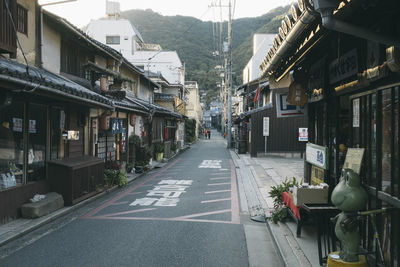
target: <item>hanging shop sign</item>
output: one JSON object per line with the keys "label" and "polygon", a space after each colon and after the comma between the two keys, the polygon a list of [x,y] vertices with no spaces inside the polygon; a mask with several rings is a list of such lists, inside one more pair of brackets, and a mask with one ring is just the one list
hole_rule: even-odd
{"label": "hanging shop sign", "polygon": [[325,57],[324,57],[311,66],[309,72],[309,77],[307,87],[308,102],[315,102],[319,101],[323,99],[323,91],[325,76]]}
{"label": "hanging shop sign", "polygon": [[110,120],[109,116],[103,116],[105,117],[101,117],[100,122],[100,127],[101,129],[106,131],[109,130],[110,126]]}
{"label": "hanging shop sign", "polygon": [[299,130],[298,141],[303,142],[307,142],[308,140],[308,128],[299,128]]}
{"label": "hanging shop sign", "polygon": [[125,130],[125,128],[123,128],[123,121],[121,119],[115,118],[111,118],[110,120],[111,128],[110,126],[112,134],[116,134],[123,133]]}
{"label": "hanging shop sign", "polygon": [[65,127],[65,114],[64,110],[60,110],[60,128],[62,131]]}
{"label": "hanging shop sign", "polygon": [[329,78],[330,84],[332,84],[342,80],[349,77],[357,74],[358,70],[358,65],[357,50],[353,49],[340,57],[331,62],[329,66]]}
{"label": "hanging shop sign", "polygon": [[288,93],[276,93],[276,102],[277,116],[278,118],[302,116],[306,114],[306,111],[305,107],[302,107],[290,105],[287,102]]}
{"label": "hanging shop sign", "polygon": [[269,117],[263,117],[263,136],[268,137],[269,135],[269,126],[270,122]]}
{"label": "hanging shop sign", "polygon": [[322,168],[326,170],[328,169],[328,157],[327,159],[328,153],[328,148],[323,146],[319,146],[314,144],[308,143],[306,147],[306,161],[315,166]]}

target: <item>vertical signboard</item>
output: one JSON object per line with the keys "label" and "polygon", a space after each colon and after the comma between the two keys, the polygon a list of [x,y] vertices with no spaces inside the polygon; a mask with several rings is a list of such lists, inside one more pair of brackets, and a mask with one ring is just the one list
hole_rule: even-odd
{"label": "vertical signboard", "polygon": [[265,136],[265,137],[269,136],[269,117],[264,117],[263,120],[263,136]]}
{"label": "vertical signboard", "polygon": [[356,127],[360,127],[360,100],[361,99],[357,98],[353,100],[353,127],[358,128]]}

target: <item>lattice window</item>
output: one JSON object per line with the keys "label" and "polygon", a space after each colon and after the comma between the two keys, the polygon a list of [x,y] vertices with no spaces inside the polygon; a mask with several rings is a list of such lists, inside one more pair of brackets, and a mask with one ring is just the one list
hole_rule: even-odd
{"label": "lattice window", "polygon": [[17,14],[16,27],[18,32],[28,35],[28,10],[21,6],[22,5],[17,5]]}

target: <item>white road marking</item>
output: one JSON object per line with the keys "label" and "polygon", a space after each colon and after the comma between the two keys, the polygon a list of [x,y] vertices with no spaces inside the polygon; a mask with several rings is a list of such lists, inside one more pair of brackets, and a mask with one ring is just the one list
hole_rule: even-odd
{"label": "white road marking", "polygon": [[[179,202],[179,198],[185,191],[193,182],[193,180],[164,180],[166,179],[160,181],[157,185],[155,185],[153,189],[148,191],[147,197],[137,199],[129,205],[132,206],[150,206],[154,204],[154,206],[163,206],[168,207],[177,206],[178,202]],[[156,198],[160,196],[162,198]]]}
{"label": "white road marking", "polygon": [[221,164],[222,160],[203,160],[201,164],[197,167],[200,168],[204,168],[219,169],[221,168]]}
{"label": "white road marking", "polygon": [[209,200],[201,201],[202,204],[207,203],[212,203],[216,202],[229,201],[232,199],[230,198],[223,198],[225,199],[221,199]]}

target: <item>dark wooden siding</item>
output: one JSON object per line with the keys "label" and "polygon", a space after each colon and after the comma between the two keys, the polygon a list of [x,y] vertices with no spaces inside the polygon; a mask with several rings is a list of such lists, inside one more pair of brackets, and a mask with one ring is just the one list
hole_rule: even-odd
{"label": "dark wooden siding", "polygon": [[[5,7],[4,1],[0,1],[0,52],[10,53],[11,57],[15,57],[16,53],[16,37],[15,32],[12,26],[10,18],[7,10]],[[15,17],[16,11],[16,1],[14,0],[7,0],[12,16]]]}
{"label": "dark wooden siding", "polygon": [[29,202],[29,199],[33,197],[36,194],[45,194],[49,192],[49,187],[46,180],[42,180],[36,182],[8,189],[1,192],[0,197],[0,225],[8,222],[21,216],[20,207],[25,203]]}
{"label": "dark wooden siding", "polygon": [[263,117],[270,117],[270,127],[269,136],[267,139],[267,153],[294,152],[301,152],[305,150],[305,142],[298,142],[298,128],[307,127],[307,116],[303,116],[288,118],[277,118],[275,103],[274,103],[273,107],[253,114],[251,116],[251,156],[257,156],[257,153],[264,153],[265,147],[265,138],[263,135]]}

